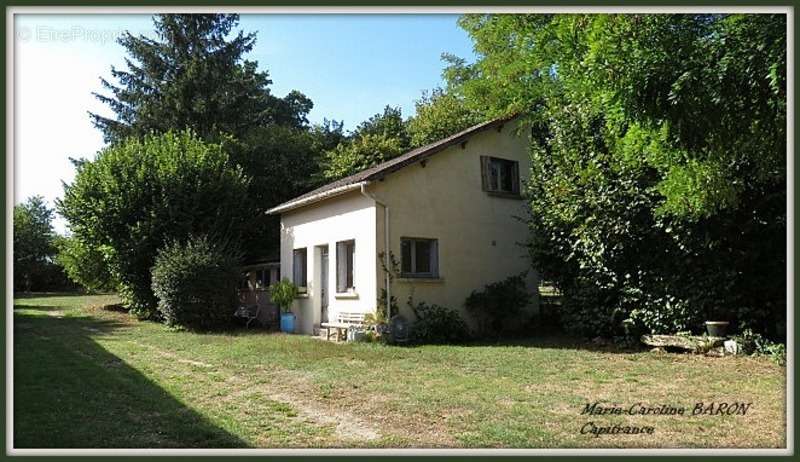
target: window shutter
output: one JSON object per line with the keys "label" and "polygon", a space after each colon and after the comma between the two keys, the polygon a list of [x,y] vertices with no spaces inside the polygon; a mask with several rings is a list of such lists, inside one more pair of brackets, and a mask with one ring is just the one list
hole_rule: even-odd
{"label": "window shutter", "polygon": [[519,166],[519,162],[513,162],[511,171],[512,177],[512,191],[515,195],[520,193],[520,187]]}
{"label": "window shutter", "polygon": [[430,244],[430,257],[431,273],[433,277],[438,277],[439,273],[438,260],[438,240],[432,240]]}
{"label": "window shutter", "polygon": [[346,274],[347,268],[345,242],[338,242],[336,245],[336,266],[337,270],[336,281],[336,292],[341,293],[346,292]]}
{"label": "window shutter", "polygon": [[489,166],[490,162],[490,157],[486,156],[480,156],[481,168],[482,191],[489,191],[491,182],[490,181],[490,170]]}

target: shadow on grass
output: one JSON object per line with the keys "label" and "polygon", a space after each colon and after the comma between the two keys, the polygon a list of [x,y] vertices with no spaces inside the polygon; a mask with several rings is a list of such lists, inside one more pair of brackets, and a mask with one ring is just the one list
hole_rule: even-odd
{"label": "shadow on grass", "polygon": [[[120,323],[87,317],[55,317],[15,312],[14,328],[14,447],[21,448],[201,448],[247,447],[246,442],[222,429],[172,396],[158,385],[92,340],[88,335],[104,335],[122,327]],[[55,310],[59,307],[29,307],[24,309]]]}
{"label": "shadow on grass", "polygon": [[[15,301],[13,308],[15,311],[19,310],[34,311],[49,312],[56,311],[60,311],[64,309],[64,307],[57,306],[39,305],[31,305],[23,303],[16,303]],[[15,313],[15,316],[20,316],[20,313]]]}
{"label": "shadow on grass", "polygon": [[[58,297],[81,296],[89,295],[80,291],[54,292],[21,292],[15,291],[13,295],[13,299],[39,298],[48,297]],[[112,295],[112,293],[94,293],[90,295]]]}

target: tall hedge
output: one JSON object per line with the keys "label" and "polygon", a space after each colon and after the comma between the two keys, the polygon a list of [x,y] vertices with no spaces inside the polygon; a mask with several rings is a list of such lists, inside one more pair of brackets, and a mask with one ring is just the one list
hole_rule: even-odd
{"label": "tall hedge", "polygon": [[170,241],[185,241],[190,235],[207,235],[214,239],[236,243],[256,212],[251,201],[245,200],[249,181],[239,168],[231,167],[226,153],[220,145],[204,142],[190,131],[147,136],[143,139],[129,139],[100,151],[95,160],[76,162],[77,174],[72,184],[66,185],[64,198],[58,205],[59,211],[67,220],[75,238],[101,252],[120,288],[120,293],[126,305],[141,318],[157,318],[156,299],[151,286],[151,272],[158,251]]}
{"label": "tall hedge", "polygon": [[786,202],[787,26],[784,14],[647,14],[509,15],[480,14],[462,16],[458,23],[471,35],[478,58],[473,64],[450,59],[448,89],[462,95],[468,107],[485,109],[491,116],[522,112],[533,125],[530,180],[525,188],[530,206],[530,249],[538,272],[562,289],[564,328],[591,336],[618,334],[623,320],[630,319],[638,328],[660,334],[686,330],[703,331],[703,320],[728,320],[738,329],[750,329],[777,340],[786,333]]}

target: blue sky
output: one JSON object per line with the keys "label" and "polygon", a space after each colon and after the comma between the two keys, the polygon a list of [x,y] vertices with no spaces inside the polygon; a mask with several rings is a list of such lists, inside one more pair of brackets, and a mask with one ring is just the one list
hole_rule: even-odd
{"label": "blue sky", "polygon": [[[323,118],[343,120],[348,130],[388,105],[401,106],[404,116],[413,115],[414,103],[423,91],[441,84],[441,53],[448,52],[470,59],[474,57],[470,38],[456,25],[456,15],[399,15],[241,15],[240,29],[258,32],[258,42],[247,58],[258,61],[260,67],[269,71],[273,83],[271,91],[279,97],[294,89],[301,91],[312,99],[314,106],[309,118],[313,122],[321,122]],[[108,109],[91,96],[91,91],[100,91],[99,76],[110,78],[110,66],[124,67],[125,51],[114,41],[124,30],[152,35],[152,24],[150,15],[16,15],[15,20],[15,204],[38,193],[51,202],[63,193],[61,181],[70,182],[75,175],[68,157],[91,157],[103,146],[101,134],[91,124],[86,111],[111,115]],[[56,228],[61,233],[65,229],[63,220],[56,219]]]}

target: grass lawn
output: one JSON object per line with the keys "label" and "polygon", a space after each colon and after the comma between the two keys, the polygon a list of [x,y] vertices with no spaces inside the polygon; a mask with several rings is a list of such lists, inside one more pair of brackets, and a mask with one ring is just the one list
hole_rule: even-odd
{"label": "grass lawn", "polygon": [[[332,344],[307,337],[244,330],[215,334],[173,332],[158,324],[133,320],[125,313],[103,308],[117,300],[112,296],[48,296],[15,299],[14,313],[14,447],[460,447],[786,447],[785,370],[764,358],[722,358],[647,352],[622,352],[609,348],[590,347],[561,338],[547,337],[506,345],[395,347],[373,344]],[[580,415],[586,404],[598,401],[627,408],[638,402],[653,406],[685,407],[689,415],[697,402],[753,403],[745,415],[680,416],[652,415]],[[589,421],[598,425],[652,426],[653,434],[581,435],[581,430]]]}

